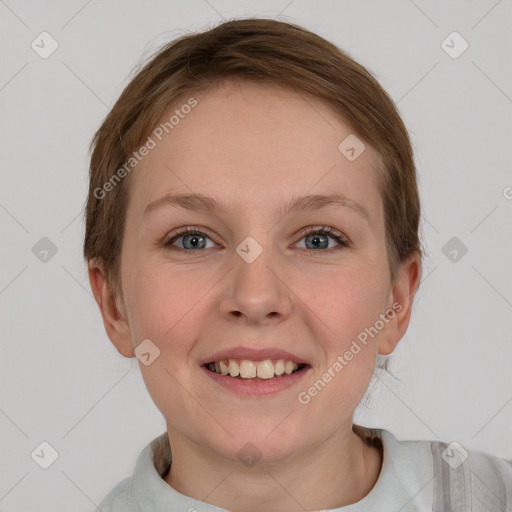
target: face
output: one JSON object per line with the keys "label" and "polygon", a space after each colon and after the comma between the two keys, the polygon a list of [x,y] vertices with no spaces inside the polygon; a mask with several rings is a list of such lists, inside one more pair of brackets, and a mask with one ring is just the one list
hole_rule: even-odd
{"label": "face", "polygon": [[[246,83],[225,83],[193,96],[199,102],[149,153],[130,175],[130,195],[122,253],[121,278],[123,293],[122,310],[130,340],[116,339],[115,343],[126,356],[146,338],[161,352],[152,364],[139,366],[151,397],[166,419],[171,439],[188,439],[212,453],[235,461],[248,441],[257,446],[263,461],[280,461],[316,447],[342,428],[351,428],[353,413],[370,381],[377,354],[390,352],[401,336],[397,318],[381,321],[398,296],[390,281],[386,250],[383,207],[374,168],[378,157],[370,145],[353,161],[337,148],[353,131],[318,100],[292,92]],[[278,370],[278,359],[299,364],[296,373],[251,380],[213,373],[207,363],[231,359],[250,372],[251,362],[273,361],[262,368]],[[165,195],[200,194],[216,200],[203,203],[158,201]],[[295,198],[312,195],[344,197],[343,202],[302,201],[289,210]],[[384,325],[356,349],[354,344],[365,330],[374,327]]]}

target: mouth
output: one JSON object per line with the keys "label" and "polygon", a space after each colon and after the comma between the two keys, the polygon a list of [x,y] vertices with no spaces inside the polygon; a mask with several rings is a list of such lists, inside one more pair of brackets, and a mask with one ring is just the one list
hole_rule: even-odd
{"label": "mouth", "polygon": [[235,395],[254,398],[277,395],[288,389],[292,389],[304,383],[307,375],[313,368],[308,359],[288,351],[270,347],[257,349],[246,346],[238,346],[211,354],[198,363],[200,368],[209,381],[215,383],[215,392],[222,388]]}
{"label": "mouth", "polygon": [[242,381],[256,381],[283,379],[290,376],[304,371],[309,365],[284,359],[269,359],[261,360],[235,359],[222,359],[220,360],[207,362],[202,366],[208,371],[219,375],[225,377]]}

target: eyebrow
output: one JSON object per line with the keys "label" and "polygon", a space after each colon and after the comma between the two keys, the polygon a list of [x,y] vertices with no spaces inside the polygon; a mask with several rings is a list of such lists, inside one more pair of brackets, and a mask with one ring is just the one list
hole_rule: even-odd
{"label": "eyebrow", "polygon": [[[370,216],[367,209],[364,206],[349,199],[342,194],[332,194],[330,195],[309,195],[294,197],[282,206],[278,213],[281,218],[291,212],[298,212],[319,210],[331,206],[340,206],[348,208],[362,217],[370,224]],[[188,194],[167,194],[159,198],[147,205],[145,209],[144,216],[156,210],[166,207],[180,207],[184,209],[195,211],[216,212],[223,213],[228,215],[232,214],[231,208],[226,204],[206,195],[195,193]]]}

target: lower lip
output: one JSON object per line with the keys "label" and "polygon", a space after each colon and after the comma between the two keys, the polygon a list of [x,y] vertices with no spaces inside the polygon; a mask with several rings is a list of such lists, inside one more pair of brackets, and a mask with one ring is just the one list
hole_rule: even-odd
{"label": "lower lip", "polygon": [[303,379],[305,375],[309,371],[310,367],[308,366],[293,374],[280,376],[269,379],[240,379],[222,375],[211,371],[202,366],[201,369],[210,379],[236,394],[250,396],[273,395],[293,386]]}

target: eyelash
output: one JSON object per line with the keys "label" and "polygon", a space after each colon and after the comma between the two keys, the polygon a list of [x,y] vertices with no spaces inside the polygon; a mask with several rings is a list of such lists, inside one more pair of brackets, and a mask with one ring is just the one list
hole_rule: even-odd
{"label": "eyelash", "polygon": [[[306,251],[313,253],[330,252],[351,246],[349,239],[342,233],[331,227],[325,226],[321,227],[317,226],[307,227],[299,240],[312,234],[327,235],[335,240],[339,243],[339,246],[332,248],[318,250],[305,248]],[[201,250],[195,251],[173,246],[172,244],[178,239],[187,235],[200,235],[211,239],[206,232],[197,227],[187,227],[181,228],[169,239],[164,243],[164,247],[171,250],[175,250],[192,253],[193,252],[201,252]]]}

